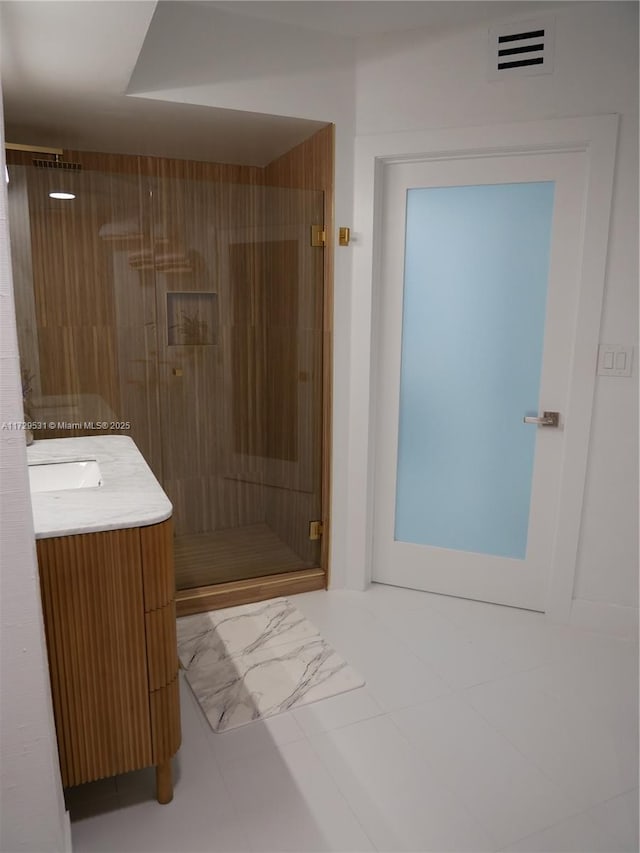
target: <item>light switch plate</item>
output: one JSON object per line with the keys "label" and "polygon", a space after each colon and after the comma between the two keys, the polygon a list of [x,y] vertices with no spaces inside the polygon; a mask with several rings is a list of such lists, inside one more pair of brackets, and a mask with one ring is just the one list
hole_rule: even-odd
{"label": "light switch plate", "polygon": [[602,376],[616,376],[620,377],[631,376],[633,356],[633,347],[618,345],[612,345],[600,344],[598,352],[598,358],[597,375]]}

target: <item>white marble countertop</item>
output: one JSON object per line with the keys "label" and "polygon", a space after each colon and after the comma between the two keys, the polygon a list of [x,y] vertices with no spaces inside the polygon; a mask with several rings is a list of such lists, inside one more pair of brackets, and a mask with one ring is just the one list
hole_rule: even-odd
{"label": "white marble countertop", "polygon": [[172,505],[132,439],[128,437],[110,435],[40,440],[27,447],[28,464],[95,459],[99,466],[103,484],[97,487],[33,493],[31,497],[36,539],[95,532],[150,525],[164,521],[172,515]]}

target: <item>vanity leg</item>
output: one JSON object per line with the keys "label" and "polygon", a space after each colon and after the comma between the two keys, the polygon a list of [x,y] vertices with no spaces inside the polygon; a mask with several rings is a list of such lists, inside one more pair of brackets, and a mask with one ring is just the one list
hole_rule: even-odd
{"label": "vanity leg", "polygon": [[171,758],[156,765],[156,795],[157,801],[161,804],[168,804],[173,798],[173,787],[171,763]]}

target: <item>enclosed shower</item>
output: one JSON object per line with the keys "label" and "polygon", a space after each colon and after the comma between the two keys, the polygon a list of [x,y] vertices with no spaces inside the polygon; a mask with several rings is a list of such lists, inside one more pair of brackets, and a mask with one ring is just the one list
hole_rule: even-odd
{"label": "enclosed shower", "polygon": [[[291,169],[232,166],[133,156],[66,153],[65,160],[82,168],[51,167],[52,157],[10,153],[8,186],[11,244],[25,412],[37,440],[106,433],[131,436],[163,486],[174,507],[176,579],[179,591],[203,591],[216,586],[305,571],[321,567],[320,521],[323,517],[323,436],[326,432],[326,349],[324,248],[310,238],[324,226],[325,190],[292,185]],[[316,136],[326,146],[330,127]]]}

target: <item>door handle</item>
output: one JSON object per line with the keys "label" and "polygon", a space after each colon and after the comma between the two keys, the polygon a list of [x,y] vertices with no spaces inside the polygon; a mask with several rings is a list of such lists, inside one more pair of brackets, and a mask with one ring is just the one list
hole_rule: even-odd
{"label": "door handle", "polygon": [[526,416],[522,419],[525,424],[533,424],[538,426],[551,427],[559,427],[559,412],[544,411],[542,417]]}

